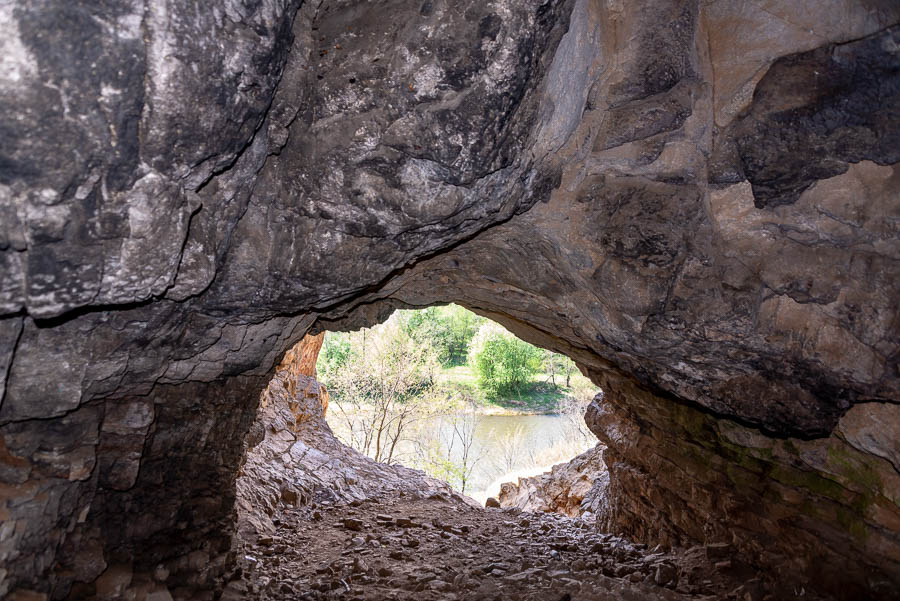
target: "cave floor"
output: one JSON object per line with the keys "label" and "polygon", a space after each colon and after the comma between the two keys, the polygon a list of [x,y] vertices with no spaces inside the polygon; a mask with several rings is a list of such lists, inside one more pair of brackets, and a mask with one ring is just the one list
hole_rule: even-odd
{"label": "cave floor", "polygon": [[516,510],[477,508],[439,494],[424,499],[399,494],[376,501],[359,501],[339,506],[313,505],[282,511],[276,520],[277,533],[244,546],[237,573],[221,598],[228,600],[249,599],[262,601],[419,599],[424,600],[537,600],[541,601],[727,599],[754,601],[778,598],[764,592],[770,587],[732,557],[728,546],[714,545],[667,553],[599,532],[591,522],[554,514],[523,513]]}

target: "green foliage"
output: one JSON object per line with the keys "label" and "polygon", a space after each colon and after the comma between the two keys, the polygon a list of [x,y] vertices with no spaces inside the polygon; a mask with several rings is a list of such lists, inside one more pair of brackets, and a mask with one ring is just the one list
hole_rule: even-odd
{"label": "green foliage", "polygon": [[469,344],[480,326],[487,320],[455,304],[445,306],[435,306],[420,310],[397,311],[403,316],[409,335],[433,349],[440,364],[445,367],[450,367],[464,364],[468,353]]}
{"label": "green foliage", "polygon": [[352,348],[350,334],[345,332],[327,332],[324,338],[323,346],[317,361],[317,371],[325,379],[332,373],[346,365],[351,356]]}
{"label": "green foliage", "polygon": [[[518,412],[561,413],[570,418],[569,435],[543,456],[530,458],[548,465],[584,450],[595,441],[584,425],[584,407],[597,391],[569,359],[523,342],[500,326],[453,304],[419,310],[397,310],[384,323],[355,332],[327,333],[317,365],[319,379],[328,386],[331,396],[327,420],[340,440],[379,462],[407,464],[448,482],[463,493],[472,488],[475,465],[489,457],[475,438],[476,416],[501,410]],[[529,450],[522,446],[528,442],[521,432],[499,442],[504,473]]]}
{"label": "green foliage", "polygon": [[[404,402],[428,392],[434,383],[435,363],[433,350],[409,335],[404,315],[397,313],[384,324],[352,334],[350,340],[350,350],[343,361],[335,364],[328,380],[331,385],[331,393],[344,400],[356,403]],[[336,355],[339,360],[341,356],[339,351]]]}
{"label": "green foliage", "polygon": [[481,326],[471,343],[469,353],[469,363],[477,374],[479,386],[489,399],[511,394],[521,394],[541,367],[544,354],[542,350],[519,339],[497,324],[489,322]]}
{"label": "green foliage", "polygon": [[448,349],[448,354],[451,365],[461,365],[466,363],[471,342],[479,329],[488,320],[454,304],[445,308],[450,333]]}
{"label": "green foliage", "polygon": [[449,361],[448,349],[450,344],[450,333],[446,317],[439,311],[440,307],[429,307],[421,310],[406,310],[397,312],[403,317],[408,334],[418,342],[429,347],[434,353],[441,365],[446,365]]}
{"label": "green foliage", "polygon": [[[447,305],[417,310],[398,310],[383,324],[351,333],[327,333],[317,366],[319,377],[330,388],[337,399],[362,404],[377,402],[385,387],[402,372],[402,385],[388,386],[391,397],[399,402],[414,396],[449,399],[455,402],[474,400],[480,403],[488,401],[507,410],[535,412],[556,412],[568,396],[578,396],[578,387],[596,390],[578,371],[571,359],[533,346],[518,339],[501,327],[459,306]],[[420,367],[420,359],[426,359],[427,368]]]}
{"label": "green foliage", "polygon": [[344,417],[347,433],[344,442],[379,461],[390,463],[396,460],[395,453],[411,424],[422,417],[425,407],[433,395],[437,363],[430,348],[410,336],[407,315],[396,313],[384,323],[374,327],[346,334],[326,335],[323,353],[317,366],[320,378],[330,389],[333,411]]}

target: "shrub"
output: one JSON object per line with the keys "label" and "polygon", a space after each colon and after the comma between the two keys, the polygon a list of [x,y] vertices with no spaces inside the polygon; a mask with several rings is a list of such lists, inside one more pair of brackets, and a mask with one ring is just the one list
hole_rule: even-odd
{"label": "shrub", "polygon": [[464,364],[468,353],[469,344],[481,324],[487,320],[461,307],[453,304],[445,306],[435,306],[420,310],[398,311],[403,315],[408,333],[419,342],[433,349],[442,366],[447,367]]}
{"label": "shrub", "polygon": [[469,364],[477,374],[479,386],[488,398],[495,398],[505,395],[522,393],[533,377],[540,370],[544,352],[532,345],[520,340],[499,325],[492,322],[486,322],[479,329],[470,345]]}
{"label": "shrub", "polygon": [[346,365],[351,356],[352,350],[352,346],[349,333],[341,332],[327,332],[324,338],[323,347],[320,352],[317,364],[317,372],[326,382],[328,377],[339,369]]}

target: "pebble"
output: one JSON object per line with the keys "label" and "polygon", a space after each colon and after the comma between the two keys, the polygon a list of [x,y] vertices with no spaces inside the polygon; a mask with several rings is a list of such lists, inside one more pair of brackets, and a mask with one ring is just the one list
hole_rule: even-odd
{"label": "pebble", "polygon": [[[757,580],[752,587],[727,579],[733,565],[731,544],[712,544],[685,550],[664,551],[659,545],[651,549],[610,534],[601,533],[584,521],[551,514],[487,511],[454,504],[449,498],[427,500],[410,496],[381,501],[325,508],[305,514],[301,511],[279,517],[281,523],[274,537],[262,537],[240,555],[243,569],[235,575],[248,580],[227,589],[252,601],[333,601],[370,601],[412,599],[427,601],[552,601],[626,598],[635,601],[679,601],[717,599],[763,601],[765,584]],[[346,540],[347,531],[359,533]],[[261,564],[255,557],[267,556]]]}

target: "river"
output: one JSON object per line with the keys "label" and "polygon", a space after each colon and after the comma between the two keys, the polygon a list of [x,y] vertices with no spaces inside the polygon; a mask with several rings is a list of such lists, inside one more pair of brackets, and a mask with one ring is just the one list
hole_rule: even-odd
{"label": "river", "polygon": [[[542,473],[557,463],[567,461],[596,443],[596,439],[580,430],[566,415],[494,415],[458,414],[454,416],[433,417],[420,422],[398,448],[395,458],[401,464],[425,470],[437,477],[445,476],[458,490],[461,486],[459,475],[464,463],[467,469],[465,493],[483,503],[488,496],[496,496],[501,483]],[[337,418],[330,417],[328,421],[337,436],[346,442],[349,438],[346,423]],[[440,467],[451,464],[455,466],[454,477]],[[465,462],[465,440],[471,440]]]}

